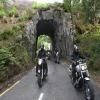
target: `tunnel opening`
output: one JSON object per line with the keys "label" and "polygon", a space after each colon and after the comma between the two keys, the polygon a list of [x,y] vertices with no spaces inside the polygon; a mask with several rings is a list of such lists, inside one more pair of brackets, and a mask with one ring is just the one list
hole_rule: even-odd
{"label": "tunnel opening", "polygon": [[36,56],[36,52],[37,48],[38,37],[41,35],[45,35],[50,37],[52,42],[52,51],[54,51],[54,49],[58,49],[60,52],[60,57],[63,58],[70,58],[68,57],[72,54],[73,50],[73,42],[75,31],[75,29],[73,25],[72,26],[71,14],[69,13],[65,13],[61,10],[57,11],[59,10],[53,9],[49,9],[45,10],[41,10],[40,12],[40,10],[36,12],[32,19],[29,23],[27,23],[25,30],[25,34],[23,34],[23,37],[22,37],[24,41],[25,46],[30,56],[33,61]]}
{"label": "tunnel opening", "polygon": [[52,50],[52,41],[50,37],[46,35],[41,35],[38,37],[37,44],[37,49],[38,49],[42,46],[40,45],[44,45],[45,50]]}
{"label": "tunnel opening", "polygon": [[[48,45],[48,49],[50,44],[50,49],[53,51],[56,47],[56,34],[55,34],[57,30],[57,23],[52,19],[46,20],[40,19],[42,20],[39,20],[36,26],[36,31],[37,35],[36,44],[37,49],[35,50],[39,49],[40,42],[39,44],[40,40],[41,42],[41,44]],[[41,36],[44,40],[41,41]],[[47,42],[46,40],[47,38]]]}

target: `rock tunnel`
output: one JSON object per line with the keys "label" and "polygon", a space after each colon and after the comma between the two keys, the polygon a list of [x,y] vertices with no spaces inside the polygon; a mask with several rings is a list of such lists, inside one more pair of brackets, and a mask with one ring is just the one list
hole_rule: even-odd
{"label": "rock tunnel", "polygon": [[65,58],[70,56],[72,54],[73,48],[73,39],[75,31],[74,32],[74,27],[73,27],[70,13],[65,13],[65,12],[61,10],[50,9],[48,10],[38,10],[29,23],[27,23],[25,30],[25,32],[23,36],[23,39],[25,43],[25,46],[29,53],[33,61],[33,59],[34,59],[36,55],[37,41],[39,36],[42,35],[46,35],[50,37],[52,41],[52,45],[53,49],[57,48],[61,53],[61,57]]}
{"label": "rock tunnel", "polygon": [[39,37],[41,35],[46,35],[50,37],[52,41],[52,45],[53,49],[57,48],[56,41],[55,42],[56,38],[56,35],[55,35],[57,28],[56,30],[57,26],[57,22],[56,22],[52,19],[48,20],[39,20],[36,26],[37,33],[37,37]]}

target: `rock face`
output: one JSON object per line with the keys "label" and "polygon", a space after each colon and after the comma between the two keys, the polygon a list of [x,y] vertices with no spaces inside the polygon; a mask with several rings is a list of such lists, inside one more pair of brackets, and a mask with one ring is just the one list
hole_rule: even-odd
{"label": "rock face", "polygon": [[25,34],[23,36],[24,42],[25,40],[26,45],[25,45],[28,51],[32,58],[33,59],[34,59],[36,52],[37,42],[38,38],[40,35],[44,35],[44,34],[49,36],[51,38],[52,42],[53,49],[57,48],[61,53],[61,57],[68,57],[72,54],[73,48],[73,42],[74,32],[75,34],[74,28],[72,24],[71,15],[70,13],[66,13],[61,10],[50,9],[48,10],[38,10],[34,16],[33,17],[32,21],[31,21],[26,25]]}

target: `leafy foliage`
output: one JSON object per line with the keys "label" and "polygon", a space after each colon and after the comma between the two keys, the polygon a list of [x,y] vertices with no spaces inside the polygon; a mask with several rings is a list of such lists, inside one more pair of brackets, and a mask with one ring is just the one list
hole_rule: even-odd
{"label": "leafy foliage", "polygon": [[51,44],[51,40],[50,37],[43,35],[41,35],[38,39],[37,48],[39,49],[42,44],[44,44],[45,48],[48,49],[48,45]]}
{"label": "leafy foliage", "polygon": [[48,8],[49,5],[45,3],[40,3],[34,2],[32,6],[33,9],[43,9]]}
{"label": "leafy foliage", "polygon": [[100,45],[100,26],[97,26],[89,25],[87,26],[86,27],[87,31],[86,34],[78,35],[77,36],[77,40],[80,46],[81,50],[81,52],[87,56],[88,58],[89,56],[89,60],[88,63],[89,67],[91,70],[100,71],[100,47],[99,49]]}
{"label": "leafy foliage", "polygon": [[11,0],[0,0],[1,3],[5,3],[6,2]]}
{"label": "leafy foliage", "polygon": [[82,9],[81,5],[82,7],[82,5],[80,1],[81,0],[64,0],[64,7],[66,10],[67,11],[72,12],[76,12]]}
{"label": "leafy foliage", "polygon": [[4,81],[4,80],[8,79],[11,74],[8,74],[10,70],[9,68],[11,68],[9,66],[16,63],[15,59],[11,53],[11,51],[10,53],[8,48],[1,48],[0,51],[0,82]]}
{"label": "leafy foliage", "polygon": [[97,13],[99,9],[100,11],[100,1],[96,0],[64,0],[64,7],[66,11],[73,12],[81,12],[85,14],[84,18],[85,16],[85,22],[92,23],[96,22],[95,21],[96,15],[96,11]]}
{"label": "leafy foliage", "polygon": [[13,27],[9,29],[5,29],[4,31],[0,33],[0,40],[8,40],[12,38],[14,38],[18,35],[20,34],[23,29],[24,28],[20,25],[15,25],[17,26],[13,26]]}
{"label": "leafy foliage", "polygon": [[21,37],[23,33],[23,29],[24,29],[23,25],[19,24],[20,25],[16,25],[11,28],[12,29],[7,29],[2,32],[1,31],[0,38],[0,82],[2,82],[19,73],[22,71],[23,71],[30,68],[29,66],[30,62],[30,58],[27,51],[22,44],[22,37]]}
{"label": "leafy foliage", "polygon": [[0,5],[0,18],[3,18],[3,16],[6,16],[6,12],[5,11],[4,6],[1,2]]}
{"label": "leafy foliage", "polygon": [[12,30],[6,30],[0,34],[0,39],[6,40],[7,39],[11,36],[13,35],[13,34]]}
{"label": "leafy foliage", "polygon": [[17,10],[16,6],[12,6],[8,11],[8,16],[12,17],[13,16],[18,17],[19,16],[18,13],[18,8]]}

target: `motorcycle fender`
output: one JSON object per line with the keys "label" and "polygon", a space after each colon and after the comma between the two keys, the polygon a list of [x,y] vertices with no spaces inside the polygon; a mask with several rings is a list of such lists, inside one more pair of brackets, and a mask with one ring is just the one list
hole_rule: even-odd
{"label": "motorcycle fender", "polygon": [[85,76],[85,80],[88,81],[91,79],[87,77],[86,78]]}

